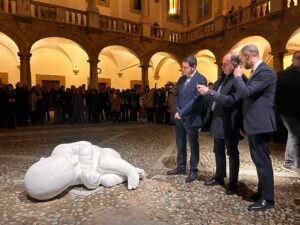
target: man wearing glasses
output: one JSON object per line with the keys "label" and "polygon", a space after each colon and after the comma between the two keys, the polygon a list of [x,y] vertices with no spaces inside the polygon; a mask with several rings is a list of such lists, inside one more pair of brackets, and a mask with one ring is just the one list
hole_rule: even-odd
{"label": "man wearing glasses", "polygon": [[168,175],[186,175],[187,153],[187,136],[189,142],[191,154],[190,161],[190,173],[186,180],[186,183],[190,183],[197,179],[198,174],[198,170],[197,168],[199,160],[199,146],[198,137],[199,129],[202,124],[201,106],[203,102],[203,97],[198,97],[198,93],[196,87],[197,84],[207,85],[207,79],[196,70],[197,64],[197,59],[193,56],[188,56],[182,63],[182,69],[183,75],[178,79],[176,91],[173,98],[175,111],[176,131],[176,142],[178,150],[177,161],[177,167],[174,169],[167,172]]}
{"label": "man wearing glasses", "polygon": [[[206,86],[201,85],[197,85],[197,88],[201,95],[204,95],[212,104],[211,111],[212,109],[212,116],[210,128],[210,133],[214,140],[214,149],[216,164],[216,171],[213,178],[205,181],[203,185],[210,186],[219,185],[223,186],[226,175],[226,154],[225,147],[227,150],[227,154],[229,157],[229,184],[225,194],[232,195],[237,193],[237,186],[240,162],[239,159],[239,152],[238,147],[239,139],[241,139],[240,130],[242,130],[241,101],[241,96],[238,95],[233,84],[234,80],[233,71],[239,64],[239,56],[233,53],[227,53],[222,60],[222,68],[223,72],[221,77],[216,82],[213,90],[209,90]],[[244,76],[244,81],[246,81],[246,77]]]}
{"label": "man wearing glasses", "polygon": [[[241,65],[234,69],[234,84],[238,94],[243,97],[243,121],[245,130],[248,135],[249,147],[252,160],[256,167],[258,178],[258,188],[256,193],[250,196],[245,196],[244,200],[255,202],[248,207],[248,211],[263,211],[274,207],[274,180],[272,164],[270,156],[269,146],[272,135],[276,128],[275,116],[273,107],[276,85],[276,77],[274,71],[264,62],[259,57],[259,53],[258,49],[255,45],[251,44],[243,47],[240,52],[240,57]],[[245,84],[242,78],[243,72],[242,67],[253,70],[252,75]]]}

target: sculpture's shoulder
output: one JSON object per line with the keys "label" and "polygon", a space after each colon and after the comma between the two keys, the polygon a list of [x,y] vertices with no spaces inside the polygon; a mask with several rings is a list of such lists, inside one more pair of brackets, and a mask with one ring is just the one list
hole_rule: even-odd
{"label": "sculpture's shoulder", "polygon": [[102,148],[98,146],[94,145],[93,146],[93,150],[101,155],[100,156],[100,157],[104,157],[107,156],[115,158],[121,158],[120,154],[115,150],[110,148]]}
{"label": "sculpture's shoulder", "polygon": [[83,148],[87,146],[92,146],[92,144],[90,142],[86,141],[77,141],[79,142],[68,143],[60,144],[55,147],[51,155],[66,155],[64,154],[73,155],[79,155],[79,151]]}

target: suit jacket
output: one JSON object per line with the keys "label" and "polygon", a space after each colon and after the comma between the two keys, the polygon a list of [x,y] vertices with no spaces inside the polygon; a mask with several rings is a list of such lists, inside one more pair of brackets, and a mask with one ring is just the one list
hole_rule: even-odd
{"label": "suit jacket", "polygon": [[274,132],[276,130],[276,126],[274,110],[273,108],[276,85],[276,77],[274,72],[266,63],[262,62],[257,68],[245,85],[243,78],[239,77],[234,79],[234,85],[236,88],[238,93],[242,95],[243,99],[243,115],[244,125],[245,131],[249,134],[254,134]]}
{"label": "suit jacket", "polygon": [[[234,83],[234,78],[233,74],[227,75],[223,74],[216,82],[214,86],[214,90],[209,90],[207,97],[211,102],[216,102],[214,110],[212,114],[212,120],[210,130],[212,136],[218,138],[241,138],[239,130],[243,130],[242,111],[242,96],[237,93],[233,83]],[[243,75],[244,83],[248,79]],[[218,90],[222,83],[222,86],[219,93]]]}
{"label": "suit jacket", "polygon": [[203,75],[198,72],[196,72],[191,79],[185,87],[185,82],[187,78],[185,75],[181,76],[178,81],[176,91],[173,98],[174,104],[175,112],[178,112],[182,119],[187,119],[192,127],[201,127],[202,123],[202,107],[203,97],[198,97],[198,92],[196,86],[197,84],[201,84],[206,85],[207,81]]}

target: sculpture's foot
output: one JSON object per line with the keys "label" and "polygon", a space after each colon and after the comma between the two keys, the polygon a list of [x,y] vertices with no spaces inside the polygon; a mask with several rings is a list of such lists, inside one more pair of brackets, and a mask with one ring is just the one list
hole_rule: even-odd
{"label": "sculpture's foot", "polygon": [[146,175],[145,171],[143,169],[137,168],[136,167],[136,171],[137,171],[139,175],[139,179],[143,179]]}
{"label": "sculpture's foot", "polygon": [[139,183],[139,177],[140,177],[138,172],[137,172],[136,168],[132,169],[131,169],[128,174],[128,188],[129,190],[136,189]]}

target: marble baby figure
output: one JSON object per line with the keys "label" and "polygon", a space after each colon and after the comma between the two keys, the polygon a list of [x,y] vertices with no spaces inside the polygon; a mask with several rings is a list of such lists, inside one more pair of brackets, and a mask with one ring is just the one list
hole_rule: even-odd
{"label": "marble baby figure", "polygon": [[108,148],[101,148],[86,141],[80,141],[78,142],[65,144],[61,144],[55,147],[50,157],[42,158],[31,166],[26,173],[24,180],[25,189],[29,196],[35,199],[42,200],[50,199],[61,193],[69,187],[73,185],[83,184],[87,189],[96,189],[100,184],[108,188],[127,181],[129,190],[136,189],[139,183],[139,180],[143,178],[145,174],[144,170],[135,167],[126,161],[122,159],[120,155],[115,150]]}

